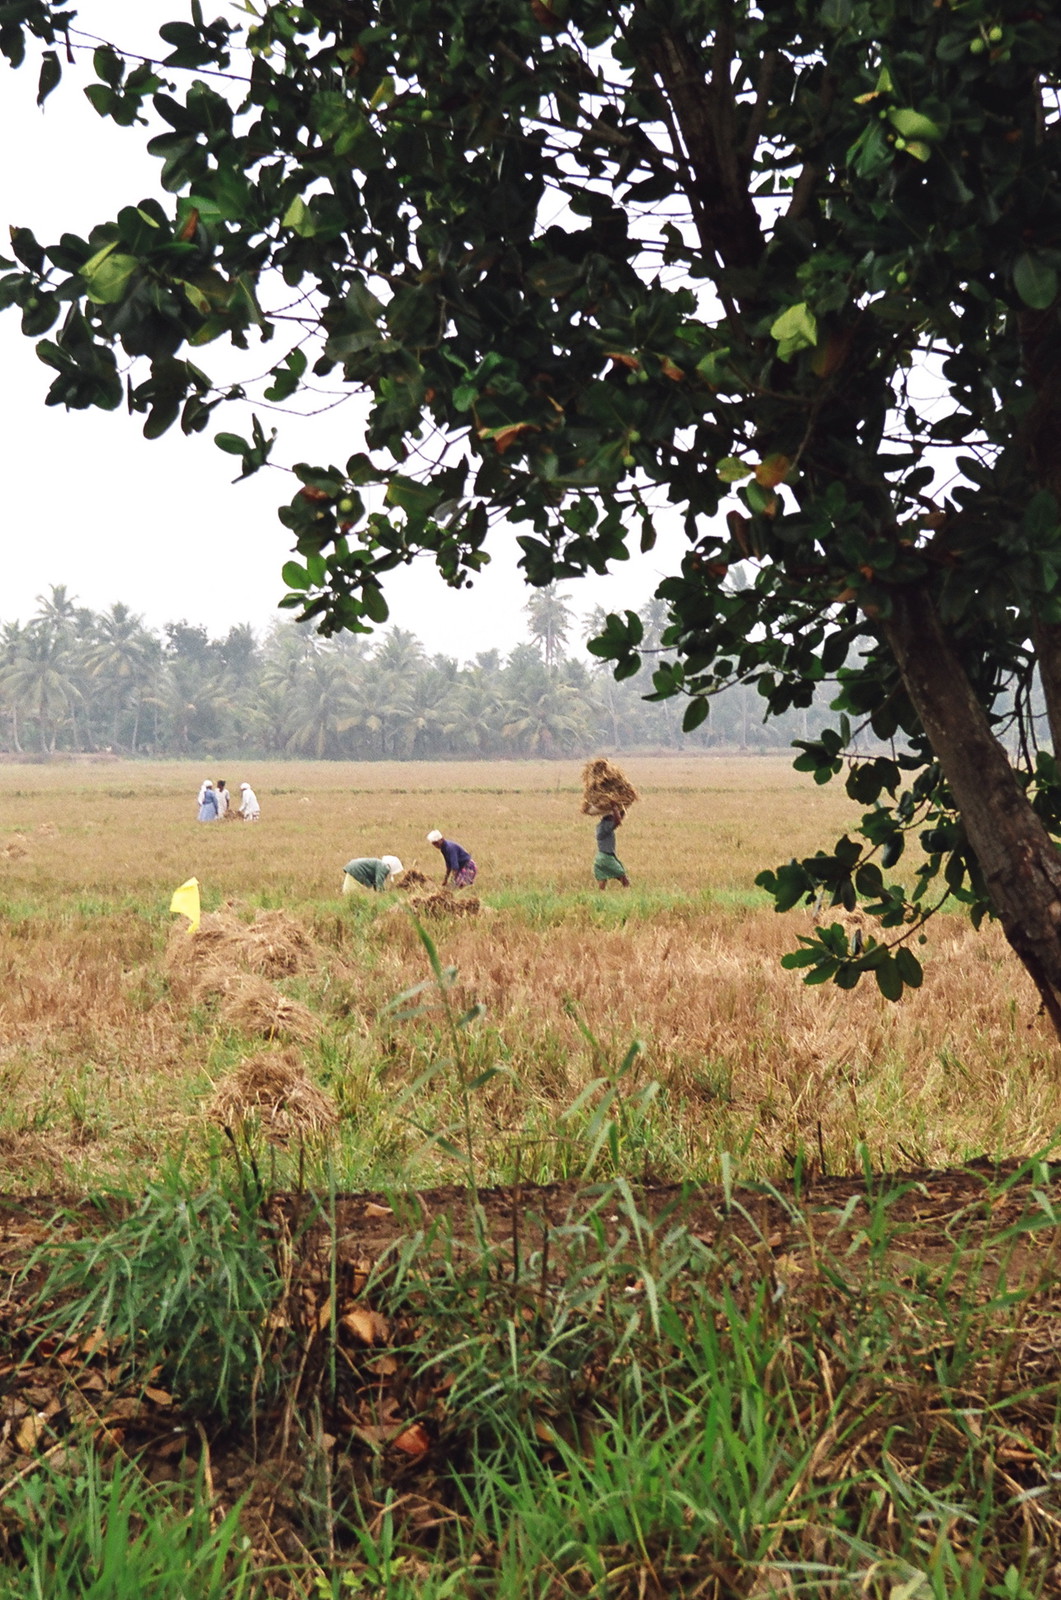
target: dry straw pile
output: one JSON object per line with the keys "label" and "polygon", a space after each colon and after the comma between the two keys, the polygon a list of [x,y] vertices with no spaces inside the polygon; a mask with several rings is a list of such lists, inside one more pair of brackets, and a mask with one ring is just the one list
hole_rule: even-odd
{"label": "dry straw pile", "polygon": [[638,793],[619,768],[605,758],[597,758],[587,762],[582,770],[581,779],[583,790],[581,813],[590,816],[606,814],[616,807],[624,810],[639,799]]}
{"label": "dry straw pile", "polygon": [[426,887],[431,883],[431,879],[416,867],[410,867],[394,877],[390,882],[393,887],[404,890],[420,889]]}
{"label": "dry straw pile", "polygon": [[318,1035],[321,1023],[305,1005],[284,995],[271,980],[295,975],[318,966],[318,949],[302,924],[282,910],[259,910],[251,924],[242,922],[229,904],[217,912],[205,915],[192,935],[181,925],[173,927],[167,951],[167,964],[172,990],[195,1001],[219,998],[221,1019],[235,1029],[265,1038],[307,1042]]}
{"label": "dry straw pile", "polygon": [[480,913],[481,904],[478,898],[472,895],[457,895],[446,889],[440,889],[428,894],[419,893],[410,896],[409,905],[417,915],[435,918],[452,917],[474,917]]}
{"label": "dry straw pile", "polygon": [[281,1039],[308,1043],[319,1035],[321,1022],[304,1004],[285,995],[263,978],[248,974],[236,974],[229,978],[222,992],[220,1010],[221,1019],[232,1028],[247,1035],[256,1035],[268,1040]]}
{"label": "dry straw pile", "polygon": [[226,1128],[240,1127],[250,1121],[257,1123],[268,1137],[284,1142],[288,1139],[323,1134],[337,1125],[338,1115],[333,1101],[309,1078],[294,1049],[264,1051],[243,1061],[237,1069],[220,1080],[206,1109],[207,1117]]}

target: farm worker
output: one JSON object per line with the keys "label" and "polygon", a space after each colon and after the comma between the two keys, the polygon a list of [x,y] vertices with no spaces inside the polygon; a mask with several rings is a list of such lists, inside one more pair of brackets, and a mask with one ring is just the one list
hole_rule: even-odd
{"label": "farm worker", "polygon": [[218,780],[216,787],[219,820],[228,820],[230,813],[230,803],[231,797],[224,780]]}
{"label": "farm worker", "polygon": [[239,809],[239,815],[247,822],[256,822],[260,817],[260,807],[254,792],[248,783],[242,781],[240,785],[241,797],[241,803]]}
{"label": "farm worker", "polygon": [[457,843],[446,839],[439,830],[433,829],[426,836],[428,842],[440,851],[446,864],[446,872],[442,882],[443,889],[451,879],[455,888],[469,886],[473,883],[477,873],[477,867],[470,854]]}
{"label": "farm worker", "polygon": [[198,803],[198,821],[203,822],[211,822],[218,819],[219,813],[217,794],[210,779],[205,780],[199,792]]}
{"label": "farm worker", "polygon": [[386,887],[389,879],[403,871],[402,862],[396,856],[388,855],[380,858],[356,858],[345,865],[342,891],[344,895],[352,892],[356,884],[377,891]]}
{"label": "farm worker", "polygon": [[596,828],[597,852],[594,863],[594,874],[599,888],[604,889],[609,879],[619,881],[624,888],[630,886],[628,877],[615,849],[615,829],[621,825],[625,813],[621,807],[615,806],[601,817]]}

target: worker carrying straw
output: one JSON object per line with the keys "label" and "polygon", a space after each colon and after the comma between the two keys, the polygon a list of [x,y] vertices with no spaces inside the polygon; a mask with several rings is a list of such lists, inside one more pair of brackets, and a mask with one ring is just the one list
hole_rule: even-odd
{"label": "worker carrying straw", "polygon": [[616,850],[615,832],[624,820],[627,808],[639,798],[637,792],[618,768],[604,758],[597,758],[586,763],[582,773],[583,795],[582,814],[599,817],[596,829],[596,852],[593,869],[598,888],[604,889],[609,881],[617,881],[624,887],[630,887],[629,879]]}

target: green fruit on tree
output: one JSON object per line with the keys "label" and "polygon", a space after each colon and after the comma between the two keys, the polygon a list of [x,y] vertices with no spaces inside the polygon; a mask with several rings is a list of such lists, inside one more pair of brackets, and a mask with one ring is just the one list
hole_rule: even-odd
{"label": "green fruit on tree", "polygon": [[627,438],[630,444],[636,444],[640,442],[642,436],[639,430],[635,428],[628,430]]}
{"label": "green fruit on tree", "polygon": [[902,151],[907,148],[907,141],[901,136],[897,136],[894,141],[896,150]]}
{"label": "green fruit on tree", "polygon": [[974,55],[979,55],[984,53],[987,47],[985,41],[981,38],[977,38],[972,40],[969,46],[969,52]]}
{"label": "green fruit on tree", "polygon": [[634,455],[628,452],[622,456],[622,465],[627,468],[633,467],[635,464],[635,459]]}
{"label": "green fruit on tree", "polygon": [[995,44],[1001,42],[1003,35],[1003,30],[1001,26],[995,25],[988,30],[987,38],[990,43]]}
{"label": "green fruit on tree", "polygon": [[344,515],[352,512],[355,508],[353,500],[348,497],[344,497],[337,502],[337,510]]}
{"label": "green fruit on tree", "polygon": [[900,287],[905,285],[909,282],[908,274],[905,270],[901,269],[895,273],[895,281]]}

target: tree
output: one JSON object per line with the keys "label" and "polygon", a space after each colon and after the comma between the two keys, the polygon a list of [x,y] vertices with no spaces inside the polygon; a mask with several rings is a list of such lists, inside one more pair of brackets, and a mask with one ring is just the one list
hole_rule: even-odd
{"label": "tree", "polygon": [[83,664],[89,676],[102,682],[111,704],[113,721],[110,736],[112,745],[119,746],[122,713],[131,707],[133,715],[128,744],[134,754],[138,748],[141,714],[146,695],[154,688],[161,653],[158,643],[146,629],[142,617],[135,614],[123,602],[116,602],[109,610],[96,619],[95,638],[83,651]]}
{"label": "tree", "polygon": [[22,723],[36,722],[39,732],[39,747],[42,752],[55,753],[59,728],[70,716],[81,696],[71,670],[71,651],[60,635],[39,622],[34,622],[21,634],[7,663],[0,667],[0,691]]}
{"label": "tree", "polygon": [[[234,385],[200,365],[212,341],[278,340],[266,398],[275,405],[340,380],[372,400],[364,447],[342,464],[296,466],[301,486],[280,515],[295,537],[287,603],[328,631],[384,621],[386,573],[427,550],[457,587],[482,567],[490,518],[518,524],[524,571],[537,587],[608,568],[634,534],[651,549],[660,513],[682,517],[689,551],[657,592],[670,608],[654,694],[687,696],[686,730],[706,719],[712,697],[733,680],[755,686],[770,714],[810,705],[816,684],[835,679],[835,724],[804,744],[798,763],[822,782],[840,771],[860,726],[897,749],[847,764],[847,788],[866,808],[860,838],[763,877],[782,908],[826,888],[836,903],[866,896],[888,932],[857,957],[827,928],[792,959],[849,988],[868,970],[891,998],[921,977],[909,944],[937,883],[979,917],[997,915],[1061,1033],[1061,791],[1054,757],[1036,750],[1027,712],[1039,672],[1055,751],[1061,751],[1061,328],[1061,138],[1056,103],[1061,14],[1021,0],[544,0],[280,1],[238,25],[192,16],[163,30],[170,53],[157,68],[97,47],[92,105],[127,126],[149,95],[169,130],[151,140],[171,199],[131,205],[89,235],[42,248],[27,228],[13,232],[15,264],[0,286],[55,374],[49,403],[116,408],[126,392],[152,438],[178,420],[187,433],[205,428]],[[50,0],[23,0],[0,25],[0,47],[17,65],[28,34],[42,41],[41,98],[62,72]],[[593,647],[623,678],[637,672],[643,622],[615,614]],[[885,876],[914,828],[928,852],[912,900]],[[247,433],[216,436],[250,474],[275,446],[256,417]],[[1011,760],[999,736],[1015,718],[1021,753]]]}
{"label": "tree", "polygon": [[567,603],[569,596],[560,593],[555,583],[549,583],[532,594],[523,609],[528,618],[531,640],[541,646],[546,667],[552,669],[563,658],[565,645],[574,619],[571,608]]}
{"label": "tree", "polygon": [[286,749],[319,759],[340,755],[342,737],[357,721],[356,697],[347,665],[333,654],[315,656],[300,676],[295,701],[288,709]]}

